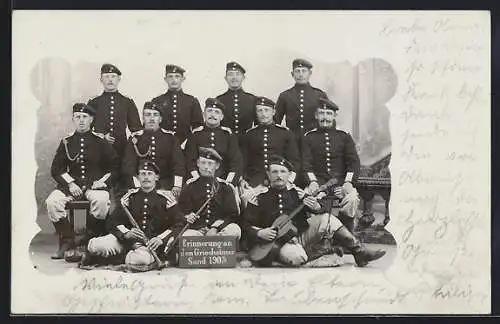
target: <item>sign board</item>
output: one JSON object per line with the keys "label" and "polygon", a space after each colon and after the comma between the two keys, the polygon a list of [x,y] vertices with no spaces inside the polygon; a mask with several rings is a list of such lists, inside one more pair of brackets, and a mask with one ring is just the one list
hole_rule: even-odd
{"label": "sign board", "polygon": [[180,238],[179,247],[179,267],[184,268],[230,268],[236,266],[236,258],[237,236],[184,236]]}

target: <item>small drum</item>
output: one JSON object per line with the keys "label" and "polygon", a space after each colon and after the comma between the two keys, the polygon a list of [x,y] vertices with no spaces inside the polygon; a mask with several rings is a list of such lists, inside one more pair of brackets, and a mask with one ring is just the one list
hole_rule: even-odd
{"label": "small drum", "polygon": [[73,228],[76,235],[81,234],[85,234],[87,227],[87,217],[90,211],[90,202],[86,200],[82,200],[80,201],[69,201],[66,206],[69,211],[68,218],[70,223]]}

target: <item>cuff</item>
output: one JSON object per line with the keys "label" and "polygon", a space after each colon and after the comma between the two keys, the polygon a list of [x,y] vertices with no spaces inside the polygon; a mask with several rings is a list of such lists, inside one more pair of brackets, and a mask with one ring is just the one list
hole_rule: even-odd
{"label": "cuff", "polygon": [[211,227],[209,228],[217,228],[215,229],[219,230],[219,228],[224,222],[225,221],[218,219],[220,220],[217,220],[209,226]]}
{"label": "cuff", "polygon": [[290,174],[289,181],[291,183],[293,183],[294,182],[296,177],[296,173],[292,171]]}
{"label": "cuff", "polygon": [[232,183],[236,174],[234,173],[236,172],[229,172],[226,178],[226,181],[230,183]]}
{"label": "cuff", "polygon": [[166,238],[173,232],[169,229],[166,230],[162,233],[157,236],[164,242],[162,243],[168,243],[166,242],[165,242],[165,238]]}
{"label": "cuff", "polygon": [[123,239],[124,234],[125,234],[130,230],[123,225],[120,225],[116,226],[116,228],[118,231],[114,232],[119,235],[116,237],[119,239]]}
{"label": "cuff", "polygon": [[354,174],[353,172],[347,172],[344,182],[352,182],[352,181]]}
{"label": "cuff", "polygon": [[179,176],[174,176],[174,186],[177,187],[182,187],[182,185],[183,177]]}
{"label": "cuff", "polygon": [[68,184],[76,180],[70,176],[68,172],[61,174],[62,179],[66,181]]}
{"label": "cuff", "polygon": [[317,180],[317,179],[314,173],[312,172],[308,172],[307,175],[310,182],[318,181]]}
{"label": "cuff", "polygon": [[133,176],[133,183],[136,188],[140,187],[140,183],[137,177]]}

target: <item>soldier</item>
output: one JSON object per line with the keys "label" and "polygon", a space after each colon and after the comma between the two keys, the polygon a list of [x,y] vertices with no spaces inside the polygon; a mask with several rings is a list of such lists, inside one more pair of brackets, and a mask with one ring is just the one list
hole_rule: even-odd
{"label": "soldier", "polygon": [[205,103],[204,117],[205,119],[205,125],[194,129],[192,134],[188,137],[185,149],[185,157],[187,173],[195,178],[199,176],[197,171],[198,147],[210,147],[216,150],[223,158],[223,162],[220,167],[216,172],[216,176],[225,179],[226,181],[235,185],[239,183],[243,161],[242,160],[237,138],[228,127],[221,126],[221,121],[224,117],[224,106],[218,99],[208,98]]}
{"label": "soldier", "polygon": [[[255,187],[263,183],[266,178],[266,170],[269,164],[269,157],[274,154],[283,156],[289,160],[296,170],[300,170],[300,157],[298,147],[295,139],[293,133],[289,131],[287,127],[279,125],[274,123],[273,117],[276,111],[274,104],[270,99],[263,97],[258,97],[256,105],[256,113],[259,125],[255,126],[248,130],[243,140],[241,148],[244,162],[244,178],[240,185],[243,192],[249,189],[249,187]],[[296,176],[295,172],[292,171],[290,181],[293,182]]]}
{"label": "soldier", "polygon": [[183,151],[182,153],[179,142],[172,131],[165,130],[160,127],[163,110],[155,104],[150,102],[145,102],[143,112],[144,130],[140,130],[131,134],[125,153],[122,165],[122,170],[125,188],[139,187],[139,180],[135,177],[140,159],[148,158],[157,164],[160,170],[158,187],[172,191],[177,198],[180,193],[185,171]]}
{"label": "soldier", "polygon": [[306,206],[291,221],[297,228],[299,234],[283,245],[279,252],[278,261],[288,265],[299,266],[310,260],[312,256],[317,257],[317,253],[313,248],[315,244],[325,238],[336,241],[353,254],[356,264],[360,267],[366,266],[368,262],[381,258],[386,252],[382,250],[371,250],[363,247],[360,243],[338,219],[329,214],[315,196],[306,195],[304,191],[289,182],[289,178],[292,165],[282,157],[275,156],[270,159],[267,169],[267,176],[271,186],[249,201],[243,217],[244,224],[243,229],[250,248],[261,242],[271,242],[275,240],[277,235],[276,229],[271,227],[275,219],[284,214],[289,214],[302,203]]}
{"label": "soldier", "polygon": [[[151,265],[154,261],[151,251],[163,251],[179,232],[179,225],[183,218],[175,198],[171,192],[159,189],[156,185],[159,179],[160,171],[158,167],[154,162],[147,160],[141,160],[138,168],[137,177],[140,183],[140,188],[132,188],[120,199],[135,220],[139,228],[134,227],[122,207],[115,209],[111,215],[109,225],[110,233],[104,236],[94,238],[89,241],[86,255],[82,261],[83,266],[95,263],[122,263],[125,255],[125,264],[134,265]],[[161,258],[165,256],[160,253]]]}
{"label": "soldier", "polygon": [[346,227],[352,232],[354,228],[354,217],[359,205],[359,199],[357,190],[353,186],[356,182],[360,169],[360,162],[353,139],[348,133],[336,129],[335,122],[335,118],[339,109],[337,105],[328,99],[321,98],[315,113],[315,117],[318,122],[319,127],[307,132],[303,140],[302,151],[302,164],[305,181],[308,185],[308,191],[312,192],[318,188],[318,187],[332,178],[337,178],[339,186],[330,194],[333,201],[341,200],[339,218]]}
{"label": "soldier", "polygon": [[295,59],[292,63],[292,70],[291,74],[296,84],[291,88],[281,93],[278,98],[276,105],[276,110],[275,119],[276,123],[281,123],[284,116],[286,116],[286,125],[296,136],[299,142],[305,132],[317,126],[314,116],[315,109],[318,105],[318,99],[321,97],[327,97],[323,91],[310,85],[309,80],[312,74],[312,64],[306,60],[302,59]]}
{"label": "soldier", "polygon": [[228,127],[238,136],[239,141],[248,129],[251,128],[256,121],[255,110],[256,97],[252,94],[244,91],[242,87],[243,80],[244,82],[246,70],[238,63],[233,61],[226,64],[226,72],[225,79],[228,85],[228,91],[216,97],[225,105],[224,114],[224,118],[221,123],[223,126]]}
{"label": "soldier", "polygon": [[46,203],[49,220],[53,223],[59,238],[58,250],[51,258],[56,259],[64,259],[64,253],[75,246],[74,238],[75,234],[68,220],[66,210],[66,203],[72,200],[90,200],[90,219],[87,220],[88,230],[98,232],[102,229],[104,221],[108,215],[110,203],[109,192],[117,176],[118,160],[115,150],[101,135],[91,131],[91,126],[96,111],[90,106],[83,103],[75,103],[73,107],[73,122],[75,126],[75,131],[62,139],[54,157],[51,168],[51,173],[57,184],[57,188],[46,198]]}
{"label": "soldier", "polygon": [[191,95],[184,93],[182,89],[182,84],[185,79],[185,70],[181,67],[174,65],[166,65],[166,74],[164,79],[168,86],[168,91],[161,95],[152,99],[151,102],[157,105],[163,110],[163,116],[161,128],[173,131],[181,144],[184,149],[185,141],[193,129],[203,125],[204,122],[200,105],[198,99]]}
{"label": "soldier", "polygon": [[[208,236],[221,235],[241,237],[241,229],[236,223],[238,219],[239,212],[238,203],[236,198],[234,189],[230,184],[219,178],[215,177],[216,170],[219,168],[223,159],[214,149],[210,148],[200,147],[197,164],[200,177],[191,179],[187,183],[180,195],[179,200],[179,204],[187,222],[191,224],[189,229],[184,232],[183,236]],[[204,209],[197,216],[196,212],[209,198],[210,200]]]}
{"label": "soldier", "polygon": [[121,79],[121,72],[116,66],[109,64],[103,64],[101,68],[101,75],[100,80],[103,86],[104,90],[102,94],[90,100],[88,104],[96,110],[96,115],[94,123],[94,131],[103,134],[105,139],[112,144],[120,159],[122,159],[127,140],[126,130],[128,125],[130,132],[139,131],[142,127],[137,107],[132,99],[125,96],[118,91],[118,86]]}

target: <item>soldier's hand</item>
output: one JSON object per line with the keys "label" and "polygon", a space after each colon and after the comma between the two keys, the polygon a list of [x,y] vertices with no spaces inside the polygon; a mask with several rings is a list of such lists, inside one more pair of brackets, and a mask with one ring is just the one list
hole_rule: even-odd
{"label": "soldier's hand", "polygon": [[72,196],[76,198],[81,198],[82,194],[83,196],[83,192],[82,190],[76,183],[72,182],[68,184],[69,190]]}
{"label": "soldier's hand", "polygon": [[213,236],[217,235],[217,229],[215,228],[211,228],[207,231],[206,236]]}
{"label": "soldier's hand", "polygon": [[344,191],[342,187],[335,187],[334,191],[334,195],[338,198],[342,200],[345,195],[344,196]]}
{"label": "soldier's hand", "polygon": [[318,182],[314,181],[309,184],[309,185],[305,190],[306,193],[311,195],[315,193],[318,189],[319,191],[319,186]]}
{"label": "soldier's hand", "polygon": [[108,134],[104,135],[104,137],[110,144],[114,144],[115,140],[115,138],[114,137],[109,134],[111,133],[106,133]]}
{"label": "soldier's hand", "polygon": [[271,241],[275,239],[277,234],[277,231],[273,228],[264,228],[266,229],[262,229],[257,232],[257,236],[262,239],[266,241]]}
{"label": "soldier's hand", "polygon": [[94,181],[91,187],[91,189],[97,189],[106,188],[107,186],[107,184],[105,182],[101,181]]}
{"label": "soldier's hand", "polygon": [[191,214],[185,215],[185,217],[186,221],[191,224],[192,224],[196,221],[197,217],[198,216],[194,213],[189,213]]}
{"label": "soldier's hand", "polygon": [[354,189],[353,184],[349,182],[345,182],[342,187],[346,195],[351,193]]}
{"label": "soldier's hand", "polygon": [[147,242],[147,246],[150,250],[154,251],[163,244],[162,240],[158,237],[153,237]]}
{"label": "soldier's hand", "polygon": [[309,207],[311,210],[315,210],[316,211],[320,209],[321,207],[321,206],[315,197],[311,196],[306,196],[303,201],[305,206]]}
{"label": "soldier's hand", "polygon": [[177,198],[180,196],[181,191],[181,187],[175,186],[173,186],[171,190],[172,194]]}
{"label": "soldier's hand", "polygon": [[139,229],[135,228],[131,229],[131,230],[124,234],[124,238],[128,240],[132,240],[142,242],[146,239],[144,232]]}
{"label": "soldier's hand", "polygon": [[248,190],[251,189],[251,188],[247,181],[243,179],[241,179],[240,184],[240,191],[242,191],[243,192]]}

